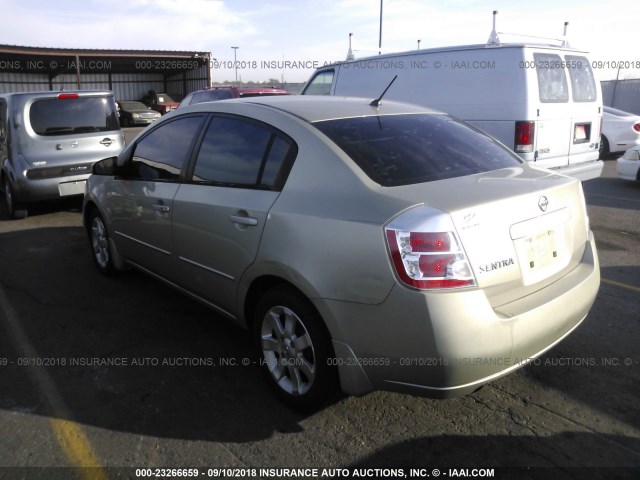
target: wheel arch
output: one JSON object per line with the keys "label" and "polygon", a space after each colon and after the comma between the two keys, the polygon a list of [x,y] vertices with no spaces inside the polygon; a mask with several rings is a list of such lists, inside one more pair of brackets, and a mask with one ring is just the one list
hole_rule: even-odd
{"label": "wheel arch", "polygon": [[266,274],[253,279],[244,298],[244,302],[242,310],[245,325],[250,331],[253,327],[253,319],[256,308],[262,296],[270,290],[277,288],[286,288],[292,290],[306,301],[315,311],[329,333],[330,333],[325,320],[307,294],[291,282],[280,276],[270,274]]}
{"label": "wheel arch", "polygon": [[[96,202],[92,200],[86,200],[82,212],[82,220],[87,236],[90,237],[91,233],[91,218],[95,211],[102,218],[106,228],[109,232],[109,227],[102,212]],[[120,254],[116,245],[113,240],[111,234],[109,234],[109,242],[112,259],[116,270],[121,271],[127,270],[129,267],[127,263]]]}
{"label": "wheel arch", "polygon": [[82,221],[84,227],[88,234],[90,227],[89,220],[92,214],[95,210],[99,210],[97,205],[94,201],[90,200],[85,203],[83,208],[82,215]]}

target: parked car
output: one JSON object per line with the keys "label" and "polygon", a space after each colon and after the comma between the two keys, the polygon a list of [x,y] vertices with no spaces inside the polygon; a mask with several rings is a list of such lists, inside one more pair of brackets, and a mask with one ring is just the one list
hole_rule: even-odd
{"label": "parked car", "polygon": [[618,177],[627,180],[640,182],[640,146],[636,146],[626,151],[625,154],[617,159],[616,164]]}
{"label": "parked car", "polygon": [[129,127],[139,125],[148,125],[161,117],[160,113],[152,109],[141,102],[135,101],[121,101],[117,103],[120,122],[123,127]]}
{"label": "parked car", "polygon": [[14,219],[27,217],[29,204],[37,202],[84,194],[86,181],[94,162],[107,156],[118,155],[124,147],[124,137],[118,121],[113,94],[109,91],[51,91],[36,93],[12,93],[0,95],[0,179],[8,214]]}
{"label": "parked car", "polygon": [[262,96],[290,95],[288,91],[274,87],[244,87],[226,86],[224,87],[214,87],[190,93],[180,103],[179,108],[189,105],[204,102],[222,100],[236,98],[240,98]]}
{"label": "parked car", "polygon": [[83,217],[97,269],[108,276],[131,265],[169,284],[253,332],[268,382],[283,400],[295,408],[316,409],[338,384],[348,394],[361,395],[379,389],[443,398],[467,393],[528,363],[571,333],[587,315],[599,288],[599,263],[580,181],[531,166],[487,135],[457,119],[426,108],[388,101],[375,106],[360,98],[283,96],[202,103],[185,107],[149,127],[118,156],[95,164],[84,202]]}
{"label": "parked car", "polygon": [[156,93],[155,90],[150,90],[140,101],[147,106],[163,115],[174,109],[178,108],[179,103],[177,102],[166,93]]}
{"label": "parked car", "polygon": [[601,139],[601,157],[603,158],[613,153],[623,152],[629,149],[640,145],[640,116],[631,113],[605,106],[603,109],[603,121]]}

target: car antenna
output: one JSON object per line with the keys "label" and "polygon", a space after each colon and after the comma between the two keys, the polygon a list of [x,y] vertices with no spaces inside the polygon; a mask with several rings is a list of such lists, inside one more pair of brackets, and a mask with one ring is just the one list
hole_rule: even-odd
{"label": "car antenna", "polygon": [[379,97],[371,102],[370,105],[371,106],[375,107],[379,107],[382,99],[385,94],[386,93],[397,78],[396,74],[394,77]]}

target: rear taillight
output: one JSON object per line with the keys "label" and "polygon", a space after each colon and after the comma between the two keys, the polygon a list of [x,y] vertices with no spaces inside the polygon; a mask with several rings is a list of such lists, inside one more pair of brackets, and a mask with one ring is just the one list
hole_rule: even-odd
{"label": "rear taillight", "polygon": [[634,131],[638,132],[639,134],[640,132],[640,123],[636,123],[638,124],[634,124],[633,127]]}
{"label": "rear taillight", "polygon": [[423,232],[407,231],[387,227],[386,232],[388,246],[391,259],[398,277],[405,285],[420,289],[440,289],[473,286],[475,282],[469,263],[454,232]]}
{"label": "rear taillight", "polygon": [[79,97],[77,93],[60,93],[57,98],[62,100],[67,99],[78,99]]}
{"label": "rear taillight", "polygon": [[514,149],[516,153],[529,153],[533,152],[534,148],[535,121],[516,121],[515,126],[515,136]]}

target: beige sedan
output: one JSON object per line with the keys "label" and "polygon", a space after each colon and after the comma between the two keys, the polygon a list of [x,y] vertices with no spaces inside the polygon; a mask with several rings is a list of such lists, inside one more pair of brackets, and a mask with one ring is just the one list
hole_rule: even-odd
{"label": "beige sedan", "polygon": [[210,102],[181,108],[148,127],[120,156],[97,163],[89,180],[84,203],[84,218],[97,268],[106,275],[134,266],[210,306],[213,310],[253,332],[269,383],[283,400],[295,408],[317,409],[338,386],[347,394],[360,395],[380,389],[441,398],[467,393],[528,363],[571,333],[585,318],[595,298],[600,282],[598,259],[580,181],[529,166],[492,138],[452,117],[420,107],[384,101],[372,106],[370,99],[291,96]]}

